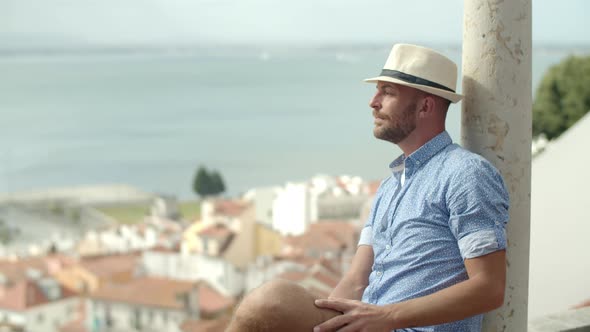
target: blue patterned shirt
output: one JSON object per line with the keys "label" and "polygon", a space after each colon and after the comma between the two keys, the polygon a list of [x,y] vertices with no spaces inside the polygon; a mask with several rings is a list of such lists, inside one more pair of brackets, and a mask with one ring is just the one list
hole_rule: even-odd
{"label": "blue patterned shirt", "polygon": [[[501,175],[487,160],[454,144],[447,132],[442,132],[406,158],[402,155],[391,163],[392,175],[383,181],[375,197],[370,215],[359,244],[373,245],[374,261],[369,278],[369,284],[361,298],[365,302],[380,305],[390,304],[428,295],[468,279],[463,259],[473,258],[506,248],[505,225],[508,220],[509,197]],[[481,331],[482,314],[462,320],[434,326],[404,329],[396,331]],[[406,182],[401,183],[402,172]]]}

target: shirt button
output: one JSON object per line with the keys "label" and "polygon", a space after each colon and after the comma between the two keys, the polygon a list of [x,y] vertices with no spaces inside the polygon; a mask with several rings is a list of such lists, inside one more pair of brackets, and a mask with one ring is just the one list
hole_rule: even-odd
{"label": "shirt button", "polygon": [[391,247],[388,243],[388,245],[386,245],[386,249],[389,250],[391,249]]}
{"label": "shirt button", "polygon": [[376,274],[377,276],[381,276],[382,274],[381,270],[380,272],[379,270]]}

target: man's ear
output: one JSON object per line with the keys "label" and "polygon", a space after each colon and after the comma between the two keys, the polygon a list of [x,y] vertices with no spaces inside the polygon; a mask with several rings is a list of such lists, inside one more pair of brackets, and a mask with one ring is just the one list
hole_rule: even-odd
{"label": "man's ear", "polygon": [[432,95],[426,94],[426,96],[425,94],[419,103],[418,102],[418,107],[419,117],[423,118],[426,117],[431,116],[434,112],[436,108],[436,101],[434,97]]}

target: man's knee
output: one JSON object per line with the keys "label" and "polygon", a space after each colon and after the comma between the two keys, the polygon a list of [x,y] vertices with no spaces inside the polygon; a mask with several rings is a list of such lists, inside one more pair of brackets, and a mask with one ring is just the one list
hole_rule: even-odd
{"label": "man's knee", "polygon": [[229,331],[287,331],[310,331],[316,325],[339,314],[338,312],[317,308],[314,304],[315,297],[304,288],[294,283],[277,279],[264,284],[253,291],[245,297],[235,313]]}

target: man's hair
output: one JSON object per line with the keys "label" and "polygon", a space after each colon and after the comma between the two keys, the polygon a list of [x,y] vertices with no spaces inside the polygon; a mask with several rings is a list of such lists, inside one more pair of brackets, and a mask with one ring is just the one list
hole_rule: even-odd
{"label": "man's hair", "polygon": [[444,116],[450,107],[451,101],[449,100],[444,98],[424,91],[416,89],[418,93],[415,98],[425,97],[429,96],[434,98],[436,100],[436,104],[441,106],[437,107],[444,112],[445,112]]}
{"label": "man's hair", "polygon": [[447,99],[440,97],[438,98],[441,98],[442,106],[443,104],[443,109],[446,111],[448,111],[449,107],[450,107],[451,101]]}

